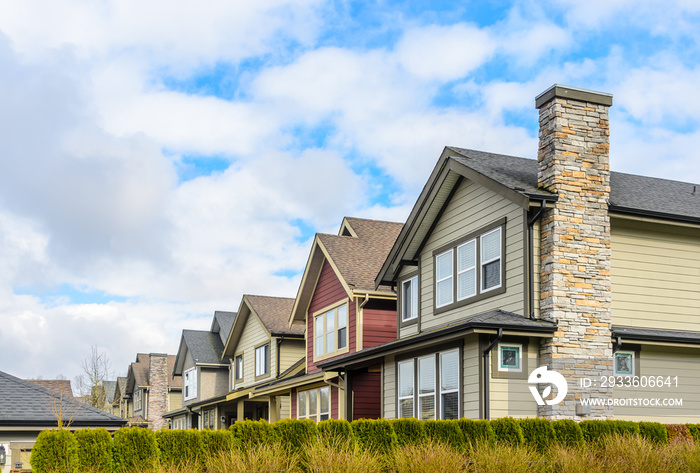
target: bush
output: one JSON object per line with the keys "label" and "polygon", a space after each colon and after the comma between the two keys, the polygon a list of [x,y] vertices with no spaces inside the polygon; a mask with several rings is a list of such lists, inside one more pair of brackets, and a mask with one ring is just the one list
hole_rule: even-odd
{"label": "bush", "polygon": [[700,424],[685,424],[688,429],[695,443],[700,443]]}
{"label": "bush", "polygon": [[435,442],[439,442],[456,449],[461,450],[465,447],[465,439],[457,421],[455,420],[427,420],[425,423],[425,431],[428,438]]}
{"label": "bush", "polygon": [[330,441],[337,441],[342,442],[352,440],[352,432],[350,422],[344,419],[328,419],[318,423],[317,427],[317,431],[320,438]]}
{"label": "bush", "polygon": [[522,430],[517,421],[510,417],[505,417],[490,421],[492,429],[493,429],[497,443],[516,447],[522,445],[524,441]]}
{"label": "bush", "polygon": [[639,430],[641,436],[655,444],[663,445],[668,443],[668,433],[666,429],[663,424],[656,422],[639,422],[638,426]]}
{"label": "bush", "polygon": [[272,440],[273,435],[271,425],[265,420],[254,421],[252,420],[244,420],[246,421],[236,422],[230,426],[234,441],[234,447],[244,450],[267,444]]}
{"label": "bush", "polygon": [[465,439],[465,443],[474,447],[478,444],[495,445],[495,434],[489,421],[484,419],[478,420],[474,420],[463,418],[457,421],[457,422],[461,429]]}
{"label": "bush", "polygon": [[74,432],[74,436],[77,443],[77,461],[76,466],[77,471],[91,471],[97,473],[108,473],[112,471],[112,438],[109,432],[103,428],[95,429],[84,429]]}
{"label": "bush", "polygon": [[579,424],[584,436],[584,440],[588,443],[597,443],[602,441],[604,437],[611,435],[614,432],[612,422],[601,420],[585,420]]}
{"label": "bush", "polygon": [[77,462],[77,442],[74,436],[67,429],[60,429],[56,430],[45,430],[40,433],[32,449],[31,457],[30,461],[32,470],[36,473],[68,473],[73,470]]}
{"label": "bush", "polygon": [[146,472],[155,472],[158,466],[158,450],[155,433],[149,429],[134,427],[127,427],[116,431],[114,435],[113,452],[114,468],[117,473],[129,473],[133,471]]}
{"label": "bush", "polygon": [[578,447],[583,445],[584,441],[584,437],[583,432],[578,423],[570,419],[563,419],[561,420],[553,421],[552,426],[555,432],[558,443],[563,446],[570,447]]}
{"label": "bush", "polygon": [[200,441],[202,450],[204,454],[205,458],[216,456],[223,452],[231,451],[233,448],[233,437],[231,432],[227,430],[204,430],[200,432]]}
{"label": "bush", "polygon": [[397,443],[397,437],[389,422],[384,419],[360,419],[352,422],[351,427],[353,435],[359,447],[366,450],[384,454],[390,453]]}
{"label": "bush", "polygon": [[549,449],[557,440],[556,434],[551,422],[549,420],[541,418],[527,418],[518,420],[518,422],[522,430],[524,440],[526,445],[541,453]]}
{"label": "bush", "polygon": [[668,439],[668,443],[673,443],[692,442],[693,438],[687,426],[683,424],[666,424],[665,427],[667,431]]}
{"label": "bush", "polygon": [[630,435],[639,435],[640,431],[639,423],[631,421],[617,420],[610,420],[606,421],[612,424],[613,431],[623,436]]}
{"label": "bush", "polygon": [[428,439],[425,429],[425,423],[415,418],[400,418],[390,420],[389,422],[397,437],[397,444],[400,446],[409,446],[423,443]]}
{"label": "bush", "polygon": [[201,455],[202,449],[199,431],[193,429],[189,430],[161,430],[156,433],[156,439],[159,452],[159,456],[160,464],[167,467],[181,468],[186,465],[188,466],[197,465],[201,460]]}
{"label": "bush", "polygon": [[303,420],[295,419],[283,419],[272,424],[272,431],[277,442],[291,452],[298,453],[302,453],[305,448],[310,444],[311,440],[317,436],[318,431],[316,423],[312,420],[308,419]]}

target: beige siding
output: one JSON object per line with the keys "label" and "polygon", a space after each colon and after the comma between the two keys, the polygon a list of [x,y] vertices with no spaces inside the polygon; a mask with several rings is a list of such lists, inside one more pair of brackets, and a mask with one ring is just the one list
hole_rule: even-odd
{"label": "beige siding", "polygon": [[199,372],[200,374],[198,381],[200,383],[199,392],[199,400],[205,400],[228,392],[228,370],[220,369],[216,369],[200,368]]}
{"label": "beige siding", "polygon": [[462,396],[463,402],[463,417],[474,419],[479,419],[480,415],[480,402],[479,395],[480,385],[479,368],[480,358],[478,336],[473,335],[465,339],[463,354],[463,375],[462,386],[463,392]]}
{"label": "beige siding", "polygon": [[[490,417],[493,419],[507,416],[518,417],[537,417],[538,413],[537,406],[528,387],[527,379],[517,379],[495,378],[491,375],[490,382]],[[531,338],[528,344],[527,357],[528,357],[527,372],[531,371],[538,366],[539,348],[539,340],[535,338]],[[496,347],[491,353],[491,356],[498,356]]]}
{"label": "beige siding", "polygon": [[[255,376],[255,347],[270,341],[270,338],[258,318],[254,315],[250,314],[246,322],[235,350],[236,354],[243,352],[244,373],[243,380],[235,383],[235,389],[242,387],[252,385],[263,380],[263,378],[256,381]],[[270,343],[270,371],[271,375],[264,380],[272,380],[276,369],[276,343]]]}
{"label": "beige siding", "polygon": [[612,318],[615,325],[697,331],[700,323],[700,229],[632,221],[613,218],[611,224],[612,249],[611,266],[612,296]]}
{"label": "beige siding", "polygon": [[665,423],[700,423],[700,377],[698,377],[698,360],[700,360],[700,349],[693,348],[668,347],[648,345],[642,345],[639,358],[639,371],[635,374],[640,377],[653,377],[657,376],[673,378],[677,376],[678,386],[675,386],[675,380],[671,379],[671,386],[665,386],[661,388],[614,388],[613,393],[614,398],[621,399],[625,398],[682,399],[682,407],[614,407],[614,416],[618,419],[641,421],[655,421]]}
{"label": "beige siding", "polygon": [[291,399],[290,395],[283,395],[279,397],[279,410],[280,408],[279,417],[281,419],[287,419],[291,418]]}
{"label": "beige siding", "polygon": [[384,404],[383,409],[383,417],[389,419],[396,418],[396,387],[397,381],[396,377],[395,360],[393,356],[388,356],[384,358],[383,375],[383,400]]}
{"label": "beige siding", "polygon": [[[399,322],[398,328],[399,330],[399,337],[405,337],[417,334],[419,325],[416,323],[409,324],[404,327],[400,327],[401,323]],[[413,266],[406,266],[402,268],[399,274],[399,281],[411,273],[415,273],[417,268]],[[419,274],[419,287],[420,285],[420,279],[421,279]],[[399,291],[401,287],[397,287],[397,291]],[[397,305],[399,302],[397,299]]]}
{"label": "beige siding", "polygon": [[[420,256],[421,264],[420,276],[421,296],[421,330],[424,331],[451,321],[464,318],[494,309],[501,309],[520,314],[524,312],[524,242],[525,234],[523,209],[500,195],[468,180],[463,180],[429,238]],[[505,280],[506,292],[438,315],[433,315],[434,294],[433,251],[443,246],[451,243],[504,217],[508,219],[505,228],[505,261],[506,275]],[[402,331],[401,337],[409,334]]]}
{"label": "beige siding", "polygon": [[168,407],[168,411],[171,411],[179,409],[182,407],[182,391],[170,391],[168,395],[168,401],[169,403]]}
{"label": "beige siding", "polygon": [[304,340],[299,340],[285,339],[280,346],[280,373],[285,371],[305,356],[306,348],[306,344]]}

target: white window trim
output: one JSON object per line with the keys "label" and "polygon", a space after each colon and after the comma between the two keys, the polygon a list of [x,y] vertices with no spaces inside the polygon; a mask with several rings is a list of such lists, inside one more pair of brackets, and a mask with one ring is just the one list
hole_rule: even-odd
{"label": "white window trim", "polygon": [[[244,374],[244,358],[242,353],[238,353],[234,358],[234,381],[242,381]],[[240,367],[238,361],[240,357]]]}
{"label": "white window trim", "polygon": [[460,394],[461,390],[461,377],[459,372],[460,368],[459,349],[454,349],[438,353],[438,364],[437,369],[441,371],[439,371],[439,376],[443,375],[442,374],[442,360],[445,355],[453,353],[457,353],[457,360],[458,380],[456,389],[451,389],[443,390],[441,382],[439,388],[440,410],[440,419],[444,419],[444,408],[442,400],[444,394],[448,394],[456,392],[458,399],[458,413],[459,411],[459,403],[461,402],[461,398]]}
{"label": "white window trim", "polygon": [[[477,267],[478,258],[477,251],[476,238],[475,238],[459,245],[456,252],[457,256],[457,263],[456,267],[457,275],[457,300],[459,301],[471,298],[478,294],[478,283],[477,285],[478,278],[476,273]],[[459,272],[459,255],[460,249],[466,246],[471,243],[474,243],[474,265],[463,270]],[[459,282],[460,276],[470,270],[474,270],[474,278],[473,293],[459,298],[459,290],[460,286]]]}
{"label": "white window trim", "polygon": [[[350,333],[350,320],[349,305],[347,299],[336,303],[313,313],[313,356],[314,361],[319,361],[349,352],[350,340],[349,341]],[[341,328],[345,328],[345,346],[339,350],[337,347],[338,335]],[[333,331],[328,331],[326,327],[327,313],[334,312],[334,327]],[[340,307],[345,307],[345,325],[339,326],[338,321],[338,315]],[[327,344],[327,337],[332,335],[335,351],[326,352]],[[322,334],[317,336],[317,329],[319,322],[319,318],[322,319]],[[319,338],[321,341],[322,353],[318,354]]]}
{"label": "white window trim", "polygon": [[[402,281],[401,287],[402,293],[401,295],[402,299],[401,318],[402,322],[406,322],[414,320],[418,317],[418,298],[414,296],[414,292],[417,296],[418,286],[418,277],[417,275]],[[411,312],[411,316],[406,318],[406,312],[405,307],[410,304]],[[410,294],[406,296],[406,285],[410,286]]]}
{"label": "white window trim", "polygon": [[[522,344],[504,343],[499,343],[498,348],[498,370],[502,372],[522,372],[523,366],[522,358],[523,356],[523,348]],[[518,348],[518,368],[507,368],[503,367],[502,356],[503,348]]]}
{"label": "white window trim", "polygon": [[[432,397],[433,399],[433,415],[431,419],[435,419],[437,414],[438,404],[436,397],[437,392],[437,382],[436,377],[438,376],[436,363],[435,361],[436,357],[435,354],[430,354],[432,355],[417,358],[418,380],[418,386],[416,391],[417,397],[417,412],[419,420],[430,420],[422,417],[421,402],[422,399]],[[422,360],[429,360],[433,367],[432,387],[432,391],[427,393],[421,393],[421,387],[420,380],[421,382],[420,366]]]}
{"label": "white window trim", "polygon": [[[614,376],[621,376],[626,377],[635,376],[635,352],[626,350],[618,350],[613,355],[614,360],[613,361],[613,368]],[[631,363],[631,373],[618,373],[617,368],[617,363],[615,358],[619,355],[630,355]]]}
{"label": "white window trim", "polygon": [[[255,377],[257,378],[267,376],[270,374],[270,360],[271,356],[270,349],[270,343],[266,343],[255,348]],[[266,366],[261,366],[260,359],[260,353],[266,353],[267,357],[263,357],[262,363]],[[264,371],[260,371],[261,367]]]}
{"label": "white window trim", "polygon": [[[454,273],[455,269],[454,264],[454,252],[452,248],[449,249],[435,256],[434,265],[435,265],[434,272],[436,281],[435,282],[435,295],[434,295],[437,308],[443,307],[452,304],[454,301]],[[438,292],[438,287],[439,283],[443,282],[451,279],[450,289],[452,293],[449,301],[439,305],[437,304]],[[452,267],[450,274],[442,279],[438,279],[438,259],[439,259],[447,254],[451,255],[450,256],[449,260]]]}
{"label": "white window trim", "polygon": [[[312,419],[317,422],[331,418],[331,409],[332,403],[330,386],[323,386],[321,387],[309,389],[297,392],[297,419]],[[310,398],[309,394],[312,390],[316,392],[316,415],[310,415]],[[325,389],[328,393],[328,411],[321,411],[322,402],[321,401],[321,391]],[[299,399],[303,395],[306,399],[305,405],[306,409],[305,413],[300,412],[300,404]],[[326,418],[322,419],[323,415]]]}
{"label": "white window trim", "polygon": [[[482,255],[479,255],[479,262],[481,274],[481,283],[480,293],[486,293],[501,288],[503,284],[502,278],[503,256],[502,245],[503,247],[503,237],[501,232],[501,228],[500,226],[479,236],[481,243],[481,253],[483,254],[483,239],[488,236],[494,233],[499,233],[499,253],[498,257],[483,261],[481,257]],[[498,276],[499,274],[499,284],[484,290],[483,286],[485,279],[483,276],[483,269],[485,265],[500,260]]]}
{"label": "white window trim", "polygon": [[137,388],[134,392],[134,409],[135,411],[143,409],[142,408],[143,401],[142,403],[143,390],[139,388]]}
{"label": "white window trim", "polygon": [[[183,400],[189,400],[193,399],[197,397],[197,387],[196,370],[196,366],[187,370],[183,374]],[[189,385],[190,389],[188,391],[188,385],[187,381],[190,377],[190,381]]]}
{"label": "white window trim", "polygon": [[[434,407],[433,419],[443,419],[442,395],[454,392],[458,392],[458,413],[457,418],[460,418],[462,411],[462,384],[464,381],[462,370],[463,368],[462,363],[461,353],[458,348],[453,348],[442,351],[436,352],[426,356],[416,357],[397,362],[396,368],[397,386],[397,399],[396,414],[397,418],[401,415],[400,404],[400,400],[412,399],[413,413],[414,418],[421,419],[420,404],[420,399],[432,396],[434,397]],[[457,374],[458,378],[457,389],[443,390],[438,381],[441,373],[442,356],[451,353],[457,353]],[[420,394],[420,360],[431,359],[434,365],[433,388],[432,393]],[[411,371],[413,387],[413,395],[409,396],[399,396],[399,392],[401,381],[399,378],[400,370],[398,366],[405,363],[410,363],[414,369]]]}
{"label": "white window trim", "polygon": [[400,366],[403,364],[410,364],[411,368],[410,371],[411,375],[410,379],[412,388],[412,394],[405,396],[400,396],[400,380],[398,380],[397,387],[398,397],[397,414],[397,418],[402,416],[401,405],[401,401],[407,399],[411,400],[411,417],[415,418],[415,396],[416,392],[415,379],[415,362],[414,358],[409,360],[405,360],[397,363],[397,380],[401,371]]}

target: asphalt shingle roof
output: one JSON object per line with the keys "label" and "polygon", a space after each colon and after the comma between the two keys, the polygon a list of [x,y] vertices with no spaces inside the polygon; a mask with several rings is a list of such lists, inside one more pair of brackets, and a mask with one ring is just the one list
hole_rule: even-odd
{"label": "asphalt shingle roof", "polygon": [[269,296],[247,295],[245,297],[252,308],[270,333],[278,335],[303,335],[305,330],[304,326],[293,325],[290,329],[288,324],[291,312],[294,305],[295,299]]}
{"label": "asphalt shingle roof", "polygon": [[215,311],[214,317],[219,326],[220,330],[219,335],[223,344],[227,340],[233,326],[237,313],[235,312],[219,311]]}
{"label": "asphalt shingle roof", "polygon": [[[150,370],[150,355],[139,353],[135,362],[131,364],[135,386],[150,386],[150,378],[149,374]],[[176,357],[175,355],[167,355],[167,371],[169,374],[168,387],[182,387],[182,376],[172,376]]]}
{"label": "asphalt shingle roof", "polygon": [[221,363],[221,357],[223,349],[223,344],[218,334],[207,331],[183,330],[183,337],[192,358],[197,363]]}
{"label": "asphalt shingle roof", "polygon": [[56,393],[30,382],[22,380],[0,370],[0,425],[21,426],[47,426],[56,425],[56,411],[61,410],[63,422],[71,421],[73,425],[86,426],[121,426],[126,422],[118,417],[106,412],[78,402],[71,397],[62,397]]}

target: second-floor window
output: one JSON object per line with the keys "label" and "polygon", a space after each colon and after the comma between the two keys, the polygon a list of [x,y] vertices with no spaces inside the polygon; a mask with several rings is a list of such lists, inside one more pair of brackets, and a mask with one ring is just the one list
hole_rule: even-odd
{"label": "second-floor window", "polygon": [[406,280],[401,283],[401,320],[405,322],[416,319],[418,315],[418,275]]}
{"label": "second-floor window", "polygon": [[263,376],[269,374],[270,360],[270,347],[269,343],[264,345],[260,346],[255,349],[255,376],[258,377]]}
{"label": "second-floor window", "polygon": [[234,379],[238,381],[243,379],[243,354],[240,354],[235,357],[234,369],[235,377],[236,378]]}
{"label": "second-floor window", "polygon": [[196,368],[192,368],[184,372],[183,377],[183,400],[189,400],[195,398],[197,395]]}
{"label": "second-floor window", "polygon": [[314,316],[314,354],[315,358],[324,357],[336,353],[347,351],[348,345],[348,319],[347,315],[348,309],[347,302],[341,305],[324,311]]}
{"label": "second-floor window", "polygon": [[141,410],[142,408],[142,399],[143,391],[140,389],[138,389],[134,391],[134,410]]}

